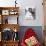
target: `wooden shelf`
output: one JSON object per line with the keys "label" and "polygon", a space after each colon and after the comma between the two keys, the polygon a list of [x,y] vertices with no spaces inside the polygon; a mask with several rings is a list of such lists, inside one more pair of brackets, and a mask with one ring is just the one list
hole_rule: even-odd
{"label": "wooden shelf", "polygon": [[17,10],[20,8],[18,7],[0,7],[0,10],[9,10],[10,9],[11,10],[13,9]]}
{"label": "wooden shelf", "polygon": [[18,46],[19,41],[7,41],[3,42],[5,41],[2,42],[1,40],[0,45],[5,46]]}
{"label": "wooden shelf", "polygon": [[19,31],[20,27],[17,23],[16,25],[14,24],[1,24],[0,27],[1,25],[1,30],[5,29],[6,28],[12,29],[14,32],[14,29],[18,29],[16,30]]}
{"label": "wooden shelf", "polygon": [[[7,23],[8,25],[8,18],[6,19],[4,18],[7,17],[12,16],[16,17],[17,15],[17,25],[18,23],[19,12],[19,7],[0,7],[0,9],[1,13],[0,11],[1,17],[1,24],[2,24],[6,23],[5,19],[6,20],[7,20]],[[18,12],[15,14],[10,14],[10,12]],[[9,10],[7,11],[4,10]],[[3,10],[4,12],[2,13]],[[8,13],[7,14],[7,12],[8,12]],[[3,22],[4,22],[5,23],[3,23]]]}
{"label": "wooden shelf", "polygon": [[[19,30],[20,28],[19,24],[18,24],[18,17],[19,17],[19,7],[0,7],[0,18],[1,18],[0,31],[2,33],[4,29],[8,28],[9,29],[13,30],[15,34],[15,29],[16,29],[16,31],[18,33]],[[16,40],[14,41],[13,40],[5,41],[2,38],[4,37],[1,37],[0,46],[18,46],[18,42],[20,41],[17,39],[17,41]],[[17,24],[8,24],[7,16],[13,16],[16,17],[17,16]],[[6,12],[5,10],[9,10],[7,11],[9,14],[5,14]],[[14,14],[10,14],[10,12],[12,12],[13,11]],[[2,10],[4,10],[4,13],[2,13]],[[17,12],[16,14],[14,12]],[[5,20],[5,17],[6,17],[6,20]],[[3,35],[1,34],[1,36]],[[16,34],[17,35],[17,34]],[[17,37],[17,36],[16,36]],[[14,38],[14,37],[13,38]]]}
{"label": "wooden shelf", "polygon": [[11,42],[9,43],[15,42],[19,42],[19,40],[14,40],[16,41],[9,40],[11,41],[2,41],[6,43]]}

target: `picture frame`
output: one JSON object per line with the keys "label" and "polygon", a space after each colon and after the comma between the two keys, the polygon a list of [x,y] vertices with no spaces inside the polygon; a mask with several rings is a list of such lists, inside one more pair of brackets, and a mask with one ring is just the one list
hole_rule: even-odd
{"label": "picture frame", "polygon": [[9,15],[9,10],[2,10],[2,15]]}
{"label": "picture frame", "polygon": [[36,9],[34,8],[29,8],[31,7],[25,9],[25,19],[28,20],[35,20],[36,18]]}

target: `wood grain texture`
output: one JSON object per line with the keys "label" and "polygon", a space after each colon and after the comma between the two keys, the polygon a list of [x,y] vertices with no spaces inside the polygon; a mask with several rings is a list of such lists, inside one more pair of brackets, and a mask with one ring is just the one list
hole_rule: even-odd
{"label": "wood grain texture", "polygon": [[[4,29],[8,28],[12,30],[13,31],[15,31],[16,28],[16,32],[18,32],[20,28],[19,23],[18,25],[18,21],[17,19],[17,24],[9,24],[7,23],[3,24],[3,17],[4,19],[6,15],[2,15],[2,12],[0,17],[2,18],[0,18],[1,22],[0,27],[0,31],[1,33]],[[7,42],[6,40],[5,42],[1,40],[0,45],[1,46],[18,46],[18,42],[16,41],[12,41],[12,40]],[[19,12],[19,7],[0,7],[1,12],[3,10],[7,10],[12,11],[13,10],[17,12],[18,13],[13,15],[16,15],[14,17],[19,15],[18,10]],[[8,16],[12,16],[10,13]]]}
{"label": "wood grain texture", "polygon": [[44,14],[44,26],[46,26],[46,0],[43,0],[43,4]]}
{"label": "wood grain texture", "polygon": [[46,46],[46,0],[43,0],[43,4],[44,14],[44,42],[45,46]]}
{"label": "wood grain texture", "polygon": [[1,43],[3,43],[3,46],[6,46],[4,45],[9,46],[18,46],[18,41],[13,42],[15,41],[6,41]]}
{"label": "wood grain texture", "polygon": [[4,30],[2,29],[8,28],[12,29],[14,31],[15,28],[18,32],[19,31],[19,27],[20,28],[18,24],[14,25],[16,24],[4,24],[0,25],[1,32],[2,31]]}

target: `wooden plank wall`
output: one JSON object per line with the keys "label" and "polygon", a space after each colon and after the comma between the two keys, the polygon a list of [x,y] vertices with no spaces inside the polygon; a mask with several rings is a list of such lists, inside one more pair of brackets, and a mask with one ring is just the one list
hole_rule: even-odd
{"label": "wooden plank wall", "polygon": [[1,31],[6,28],[9,28],[13,30],[14,32],[15,28],[18,32],[19,30],[19,25],[18,24],[14,25],[16,24],[2,24],[1,26],[0,24],[0,29]]}
{"label": "wooden plank wall", "polygon": [[44,26],[46,26],[46,0],[43,0],[43,4],[44,12]]}
{"label": "wooden plank wall", "polygon": [[46,0],[43,0],[43,4],[44,14],[44,38],[45,46],[46,46]]}

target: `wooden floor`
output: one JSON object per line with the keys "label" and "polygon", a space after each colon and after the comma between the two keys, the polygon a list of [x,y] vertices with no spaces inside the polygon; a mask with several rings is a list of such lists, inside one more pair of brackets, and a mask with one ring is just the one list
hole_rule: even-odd
{"label": "wooden floor", "polygon": [[43,4],[44,16],[44,26],[46,26],[46,0],[43,0]]}

